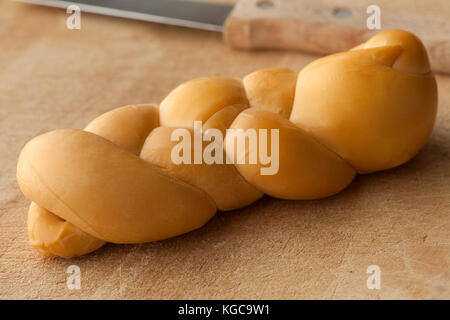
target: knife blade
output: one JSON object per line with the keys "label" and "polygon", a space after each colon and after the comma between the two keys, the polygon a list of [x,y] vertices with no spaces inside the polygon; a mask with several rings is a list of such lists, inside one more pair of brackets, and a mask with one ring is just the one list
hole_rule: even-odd
{"label": "knife blade", "polygon": [[132,19],[166,24],[220,32],[223,31],[225,21],[234,7],[228,4],[190,1],[172,0],[75,0],[71,1],[51,0],[20,0],[23,2],[44,5],[53,7],[66,8],[70,5],[77,5],[84,12],[113,16]]}

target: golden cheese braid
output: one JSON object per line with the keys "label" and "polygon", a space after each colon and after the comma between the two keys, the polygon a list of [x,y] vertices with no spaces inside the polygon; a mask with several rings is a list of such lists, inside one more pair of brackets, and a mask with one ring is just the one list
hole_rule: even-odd
{"label": "golden cheese braid", "polygon": [[[25,145],[18,160],[17,177],[20,188],[26,197],[32,201],[28,215],[28,232],[31,245],[45,256],[73,257],[94,251],[107,242],[120,243],[135,243],[161,240],[188,232],[202,226],[219,210],[231,210],[247,206],[266,194],[277,198],[298,200],[323,198],[337,193],[349,185],[357,173],[369,173],[398,166],[412,158],[426,142],[434,125],[437,109],[437,87],[423,43],[414,35],[397,29],[378,34],[365,43],[349,51],[328,56],[312,62],[300,72],[280,67],[257,71],[242,79],[221,77],[200,78],[183,83],[171,92],[158,107],[153,105],[127,106],[113,110],[95,119],[83,130],[57,130],[36,137]],[[227,130],[279,130],[279,168],[275,174],[263,175],[260,171],[268,165],[260,161],[229,164],[175,164],[171,156],[175,143],[171,138],[175,130],[183,127],[195,137],[194,121],[201,121],[203,134],[210,129],[218,129],[224,137],[223,158],[236,156],[234,138]],[[245,160],[249,160],[250,144],[245,144]]]}

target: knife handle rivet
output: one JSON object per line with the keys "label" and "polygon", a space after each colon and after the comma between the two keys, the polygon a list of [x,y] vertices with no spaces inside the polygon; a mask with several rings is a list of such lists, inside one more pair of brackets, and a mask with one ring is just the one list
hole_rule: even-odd
{"label": "knife handle rivet", "polygon": [[341,19],[345,19],[350,17],[352,16],[352,12],[350,9],[346,8],[335,8],[332,13],[333,13],[334,16]]}
{"label": "knife handle rivet", "polygon": [[258,8],[265,9],[273,8],[274,6],[274,5],[273,1],[269,0],[260,0],[256,2],[256,5]]}

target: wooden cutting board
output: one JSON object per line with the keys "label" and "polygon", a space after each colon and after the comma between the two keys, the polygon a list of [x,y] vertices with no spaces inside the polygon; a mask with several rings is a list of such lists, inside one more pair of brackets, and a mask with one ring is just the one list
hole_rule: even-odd
{"label": "wooden cutting board", "polygon": [[[26,214],[29,201],[22,196],[15,180],[15,167],[18,155],[25,142],[37,135],[57,128],[81,128],[94,117],[112,108],[135,103],[158,102],[179,83],[195,77],[213,75],[242,76],[257,69],[278,65],[300,69],[316,57],[290,52],[241,52],[228,49],[219,34],[92,15],[82,14],[82,30],[72,32],[64,27],[67,15],[61,10],[0,1],[0,144],[2,169],[0,179],[0,298],[111,298],[287,298],[292,299],[341,298],[450,298],[449,258],[450,254],[450,77],[437,76],[439,91],[439,110],[436,125],[430,141],[412,161],[396,169],[358,177],[345,191],[331,198],[315,201],[284,201],[266,197],[249,207],[231,212],[219,213],[203,229],[169,240],[141,245],[108,245],[95,253],[75,259],[44,259],[27,245]],[[368,290],[366,268],[375,264],[381,268],[381,290]],[[69,290],[66,285],[69,265],[78,265],[81,271],[81,290]],[[407,1],[410,8],[422,9],[423,1]]]}

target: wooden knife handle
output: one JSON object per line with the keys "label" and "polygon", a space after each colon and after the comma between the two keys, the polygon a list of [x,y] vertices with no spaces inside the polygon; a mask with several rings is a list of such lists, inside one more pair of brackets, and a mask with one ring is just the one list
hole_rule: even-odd
{"label": "wooden knife handle", "polygon": [[[298,50],[322,54],[327,54],[347,50],[365,41],[380,30],[369,30],[367,26],[367,18],[371,15],[366,12],[366,7],[354,7],[350,8],[324,5],[298,0],[240,0],[236,5],[225,23],[224,37],[227,44],[233,48],[246,49],[276,48]],[[389,12],[381,8],[381,30],[398,29],[403,29],[415,33],[421,38],[428,50],[432,67],[436,71],[450,73],[450,19],[412,14],[403,12]]]}

